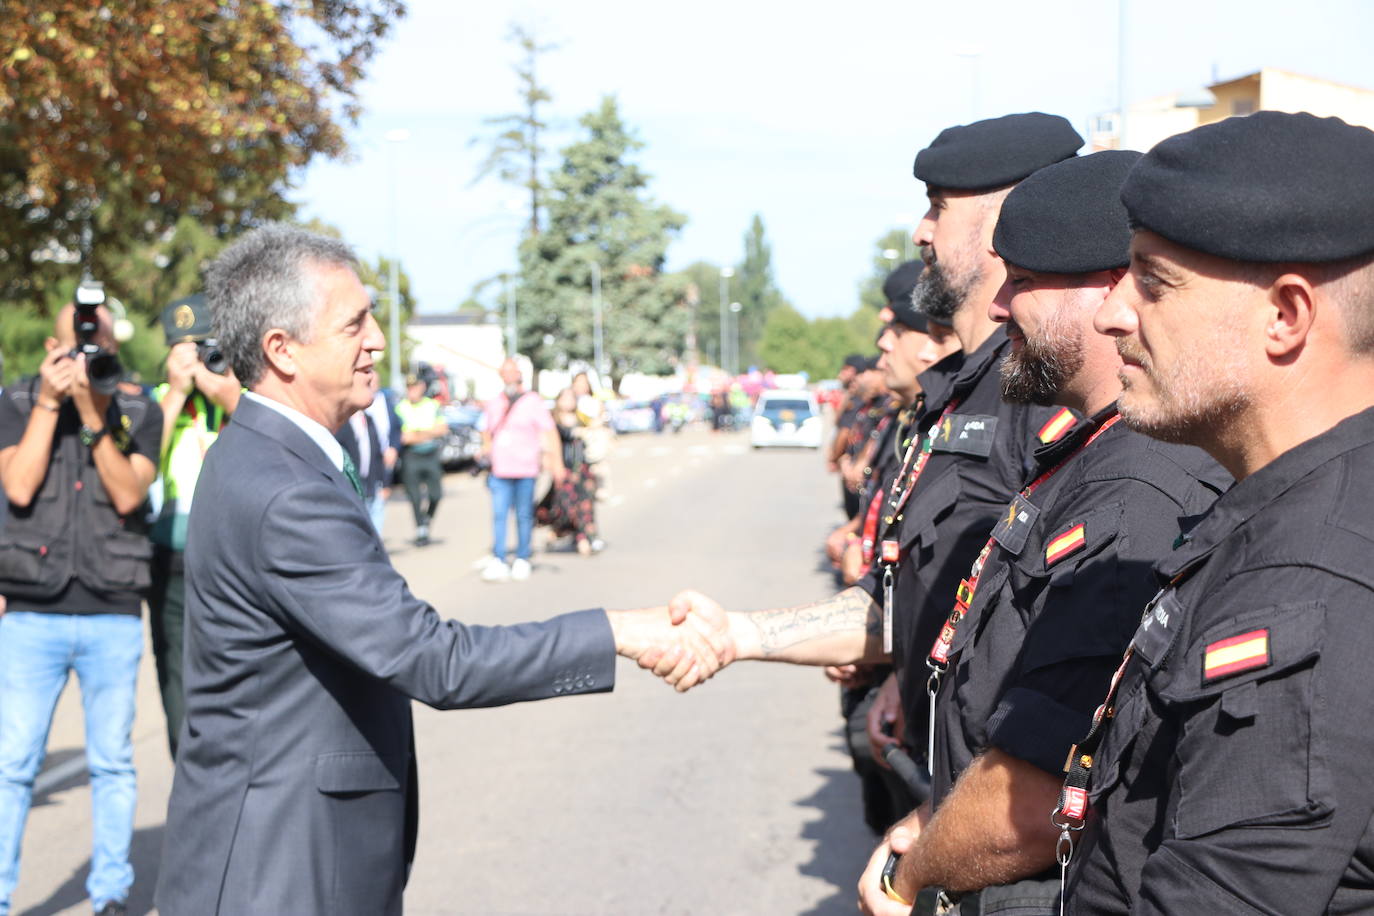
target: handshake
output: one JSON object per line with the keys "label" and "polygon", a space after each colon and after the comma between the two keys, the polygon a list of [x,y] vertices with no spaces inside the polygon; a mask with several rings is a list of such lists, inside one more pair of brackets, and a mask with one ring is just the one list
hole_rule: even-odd
{"label": "handshake", "polygon": [[749,626],[736,615],[729,614],[714,600],[694,591],[683,591],[665,607],[607,612],[612,627],[618,653],[657,675],[681,693],[707,680],[732,661],[752,656],[756,639],[750,639]]}

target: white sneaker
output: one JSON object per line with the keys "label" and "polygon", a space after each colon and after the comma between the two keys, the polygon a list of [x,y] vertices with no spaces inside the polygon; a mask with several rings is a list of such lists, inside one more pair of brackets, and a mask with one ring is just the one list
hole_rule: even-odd
{"label": "white sneaker", "polygon": [[490,582],[501,582],[508,581],[511,577],[511,569],[503,562],[493,557],[490,562],[486,565],[481,574],[482,581]]}
{"label": "white sneaker", "polygon": [[509,575],[512,580],[521,581],[528,579],[531,573],[531,565],[528,560],[518,558],[512,562],[509,572]]}

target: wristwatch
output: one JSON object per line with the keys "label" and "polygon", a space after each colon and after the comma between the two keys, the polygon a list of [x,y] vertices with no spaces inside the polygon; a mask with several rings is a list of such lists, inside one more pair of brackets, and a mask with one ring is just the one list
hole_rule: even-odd
{"label": "wristwatch", "polygon": [[83,424],[80,429],[79,433],[79,437],[82,444],[88,447],[93,447],[107,434],[108,430],[105,426],[98,429],[94,429]]}

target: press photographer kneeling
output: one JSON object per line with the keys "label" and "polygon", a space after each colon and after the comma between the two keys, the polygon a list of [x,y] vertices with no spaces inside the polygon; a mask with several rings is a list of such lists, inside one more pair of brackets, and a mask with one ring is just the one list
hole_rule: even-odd
{"label": "press photographer kneeling", "polygon": [[9,603],[0,623],[0,822],[0,910],[4,910],[16,883],[22,834],[56,701],[71,671],[75,670],[82,692],[93,815],[93,852],[86,887],[96,913],[121,913],[134,877],[129,857],[136,794],[131,738],[137,670],[142,649],[141,602],[148,585],[151,549],[143,522],[145,495],[154,478],[161,434],[161,412],[148,398],[116,390],[120,374],[111,319],[99,284],[82,283],[75,303],[60,310],[38,376],[8,387],[0,399],[0,476],[11,513],[0,540],[0,591]]}

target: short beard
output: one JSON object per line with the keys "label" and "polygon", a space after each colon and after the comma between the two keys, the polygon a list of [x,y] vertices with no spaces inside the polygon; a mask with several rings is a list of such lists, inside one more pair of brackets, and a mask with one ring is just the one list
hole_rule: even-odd
{"label": "short beard", "polygon": [[1118,401],[1118,408],[1122,418],[1132,429],[1161,441],[1202,446],[1217,439],[1219,433],[1250,406],[1252,399],[1246,386],[1244,364],[1222,346],[1212,348],[1204,364],[1200,355],[1178,366],[1173,379],[1166,386],[1154,372],[1147,356],[1126,339],[1118,339],[1117,346],[1121,353],[1142,366],[1153,382],[1158,401],[1155,405],[1140,405],[1133,399],[1130,384],[1123,375],[1123,390]]}
{"label": "short beard", "polygon": [[982,271],[976,267],[964,276],[954,276],[937,261],[928,265],[919,277],[912,295],[916,308],[928,317],[944,324],[949,324],[953,317],[968,300],[973,290],[982,279]]}
{"label": "short beard", "polygon": [[1000,365],[1001,394],[1005,401],[1015,404],[1051,405],[1059,398],[1067,382],[1081,370],[1084,362],[1083,338],[1068,333],[1065,327],[1051,326],[1044,336],[1036,340],[1026,337],[1020,350],[1009,352]]}

